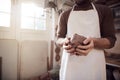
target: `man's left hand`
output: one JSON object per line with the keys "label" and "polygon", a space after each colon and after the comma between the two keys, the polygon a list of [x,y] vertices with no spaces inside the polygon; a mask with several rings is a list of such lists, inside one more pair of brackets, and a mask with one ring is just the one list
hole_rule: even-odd
{"label": "man's left hand", "polygon": [[92,38],[88,38],[84,40],[83,43],[85,45],[78,45],[76,49],[76,53],[77,51],[76,55],[84,55],[84,56],[88,55],[88,54],[94,47],[94,43]]}

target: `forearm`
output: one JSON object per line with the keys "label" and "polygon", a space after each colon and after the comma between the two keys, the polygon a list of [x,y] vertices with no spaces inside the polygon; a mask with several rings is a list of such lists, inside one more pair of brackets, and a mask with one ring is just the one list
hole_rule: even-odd
{"label": "forearm", "polygon": [[102,49],[109,49],[110,48],[110,44],[111,44],[109,40],[106,38],[93,38],[94,46],[95,48]]}

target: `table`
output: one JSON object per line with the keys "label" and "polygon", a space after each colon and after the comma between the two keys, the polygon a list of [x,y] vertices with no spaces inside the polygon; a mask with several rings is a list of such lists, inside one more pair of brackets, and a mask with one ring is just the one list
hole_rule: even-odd
{"label": "table", "polygon": [[106,61],[107,73],[107,80],[120,80],[120,59],[118,58],[116,58],[106,57]]}

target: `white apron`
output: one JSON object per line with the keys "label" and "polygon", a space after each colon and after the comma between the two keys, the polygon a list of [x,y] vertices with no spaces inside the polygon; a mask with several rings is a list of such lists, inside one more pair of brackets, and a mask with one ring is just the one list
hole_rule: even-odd
{"label": "white apron", "polygon": [[[94,49],[86,56],[80,56],[72,55],[72,56],[64,50],[63,53],[62,59],[61,62],[60,76],[60,80],[106,80],[106,72],[105,61],[104,54],[103,50]],[[96,9],[94,5],[92,3],[93,9],[85,11],[73,11],[74,7],[73,8],[70,14],[68,21],[67,32],[67,36],[71,37],[72,35],[76,33],[80,35],[82,35],[86,37],[93,37],[98,38],[102,37],[100,35],[100,30],[98,14]]]}

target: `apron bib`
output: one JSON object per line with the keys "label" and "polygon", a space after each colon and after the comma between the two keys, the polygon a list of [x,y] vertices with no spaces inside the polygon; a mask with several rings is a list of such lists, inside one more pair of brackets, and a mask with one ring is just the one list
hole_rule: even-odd
{"label": "apron bib", "polygon": [[[95,49],[94,49],[86,56],[80,56],[72,55],[72,56],[64,50],[63,53],[61,63],[60,76],[60,80],[106,80],[106,72],[105,61],[104,54],[103,50]],[[80,35],[82,35],[86,37],[93,37],[98,38],[102,37],[100,35],[100,30],[98,14],[96,9],[94,5],[92,3],[93,9],[85,11],[74,11],[74,6],[71,12],[70,13],[69,20],[68,18],[67,31],[67,36],[70,37],[74,34],[76,33]]]}

